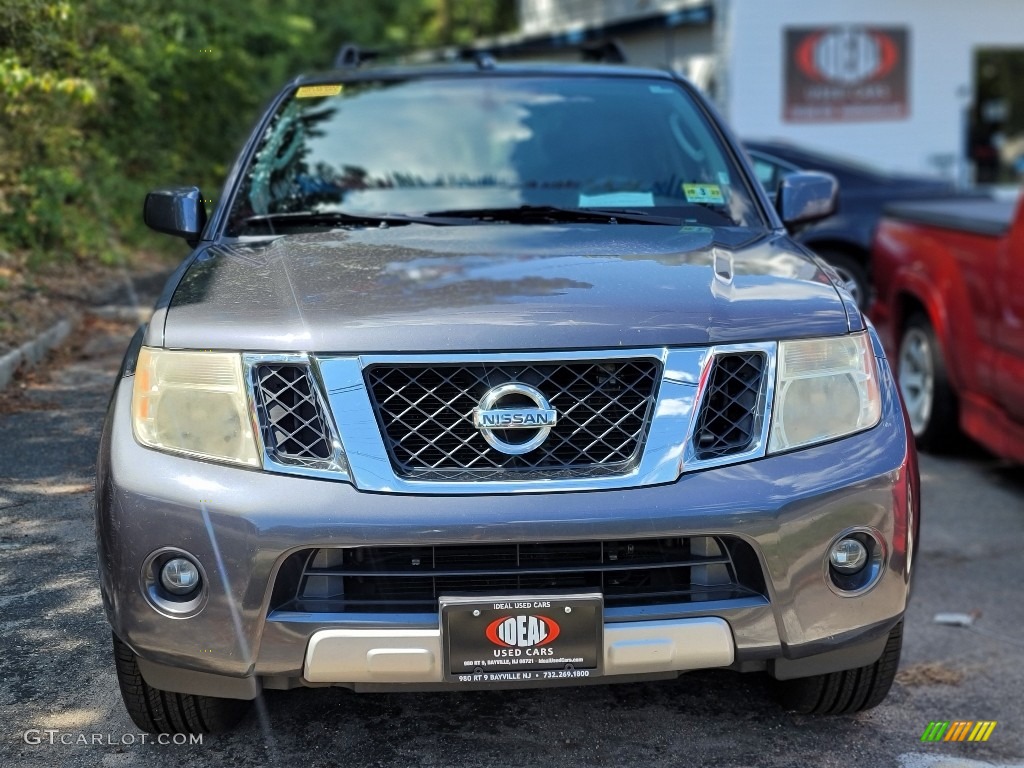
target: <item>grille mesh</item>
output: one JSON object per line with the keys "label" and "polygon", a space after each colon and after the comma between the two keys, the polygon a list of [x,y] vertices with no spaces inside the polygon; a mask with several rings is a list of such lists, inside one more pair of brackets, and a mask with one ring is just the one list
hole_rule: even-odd
{"label": "grille mesh", "polygon": [[[374,366],[365,370],[367,383],[389,455],[398,474],[423,479],[468,480],[508,470],[527,472],[539,470],[572,472],[585,468],[601,472],[623,468],[637,458],[646,431],[659,377],[660,364],[651,358],[546,364],[419,366]],[[558,421],[542,445],[524,455],[509,456],[491,447],[473,423],[472,412],[489,388],[511,382],[530,384],[541,391],[558,414]],[[494,431],[502,440],[521,441],[535,434],[532,430]]]}
{"label": "grille mesh", "polygon": [[719,355],[714,359],[701,409],[695,434],[696,456],[699,460],[715,459],[743,452],[750,448],[760,432],[757,408],[766,362],[765,354],[757,352],[745,352]]}
{"label": "grille mesh", "polygon": [[254,367],[255,388],[258,414],[265,445],[278,462],[294,465],[316,466],[330,459],[332,452],[324,414],[312,384],[307,366],[292,364],[261,364]]}

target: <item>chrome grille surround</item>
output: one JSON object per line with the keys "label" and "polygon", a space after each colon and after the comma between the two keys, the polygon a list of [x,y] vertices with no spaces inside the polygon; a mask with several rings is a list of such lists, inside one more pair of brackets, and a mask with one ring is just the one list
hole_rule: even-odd
{"label": "chrome grille surround", "polygon": [[303,354],[258,355],[248,354],[243,356],[243,370],[260,451],[265,469],[284,473],[342,479],[348,479],[347,469],[336,424],[330,413],[315,362]]}
{"label": "chrome grille surround", "polygon": [[[363,355],[247,354],[243,357],[254,423],[265,470],[301,476],[347,481],[361,491],[417,495],[525,494],[632,488],[676,482],[683,473],[765,457],[776,373],[777,342],[757,342],[703,347],[626,349],[578,351]],[[640,359],[653,361],[660,372],[642,440],[631,460],[604,465],[507,469],[499,466],[444,471],[442,476],[421,472],[405,477],[396,471],[368,389],[366,371],[376,366],[517,366],[609,362]],[[264,361],[308,365],[312,391],[322,407],[333,453],[330,459],[301,465],[284,463],[265,445],[254,386],[254,366]],[[754,438],[745,451],[711,458],[698,456],[694,436],[715,357],[738,353],[761,353],[766,363],[758,392]]]}
{"label": "chrome grille surround", "polygon": [[[638,456],[648,427],[660,377],[660,361],[652,358],[558,362],[496,363],[477,365],[375,365],[364,369],[368,389],[395,471],[403,477],[427,480],[474,481],[504,473],[545,471],[549,478],[586,471],[613,474],[625,472]],[[473,411],[490,390],[513,383],[526,384],[544,394],[558,415],[558,422],[538,446],[520,455],[499,452],[474,424]]]}
{"label": "chrome grille surround", "polygon": [[[692,471],[761,458],[766,455],[776,379],[777,359],[777,343],[738,345],[721,345],[709,348],[707,358],[704,362],[690,429],[688,430],[681,472]],[[736,438],[730,440],[730,430],[736,426],[737,416],[730,408],[741,403],[739,420],[747,419],[736,431]],[[713,429],[710,442],[702,444],[701,433],[709,428]],[[733,381],[743,385],[741,392],[728,390]]]}

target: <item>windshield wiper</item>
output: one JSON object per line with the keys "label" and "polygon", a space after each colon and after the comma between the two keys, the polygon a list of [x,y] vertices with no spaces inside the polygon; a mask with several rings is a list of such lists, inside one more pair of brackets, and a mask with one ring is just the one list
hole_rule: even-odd
{"label": "windshield wiper", "polygon": [[427,219],[438,218],[456,219],[461,218],[513,223],[548,222],[598,222],[608,224],[625,222],[630,223],[680,226],[680,218],[652,215],[636,210],[625,210],[588,208],[582,209],[543,205],[524,205],[517,207],[505,207],[470,209],[458,209],[425,213]]}
{"label": "windshield wiper", "polygon": [[263,227],[272,230],[276,227],[311,226],[398,226],[416,223],[438,226],[450,225],[456,223],[465,223],[460,221],[446,221],[439,217],[414,216],[398,214],[376,214],[350,213],[339,211],[298,211],[255,215],[247,217],[235,223],[235,227]]}

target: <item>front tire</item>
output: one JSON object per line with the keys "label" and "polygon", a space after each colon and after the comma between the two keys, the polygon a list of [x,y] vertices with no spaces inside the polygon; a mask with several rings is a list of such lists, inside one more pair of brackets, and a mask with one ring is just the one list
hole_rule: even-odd
{"label": "front tire", "polygon": [[163,691],[149,686],[142,677],[134,652],[114,635],[113,641],[116,672],[123,701],[129,715],[136,726],[148,733],[185,734],[199,734],[220,732],[233,728],[247,712],[250,702],[246,701]]}
{"label": "front tire", "polygon": [[943,353],[934,329],[926,315],[918,313],[910,317],[905,326],[899,347],[897,377],[912,429],[919,447],[936,451],[948,450],[954,447],[959,436],[957,400],[949,381]]}
{"label": "front tire", "polygon": [[893,683],[899,662],[902,644],[903,624],[902,619],[890,632],[884,651],[877,661],[864,667],[791,680],[777,681],[779,698],[785,708],[802,714],[821,715],[845,715],[873,708],[885,699]]}

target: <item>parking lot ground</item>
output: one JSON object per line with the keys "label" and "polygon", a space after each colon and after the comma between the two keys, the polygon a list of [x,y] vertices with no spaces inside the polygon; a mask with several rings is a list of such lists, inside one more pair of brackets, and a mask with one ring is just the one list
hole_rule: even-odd
{"label": "parking lot ground", "polygon": [[[774,703],[765,677],[704,671],[659,683],[522,691],[449,694],[355,694],[338,688],[269,693],[237,731],[189,745],[146,743],[124,711],[117,693],[109,637],[97,589],[92,514],[93,465],[99,432],[114,374],[133,328],[120,322],[94,321],[84,326],[77,353],[0,405],[0,633],[0,764],[8,768],[35,766],[304,766],[632,766],[843,766],[929,768],[1024,765],[1024,599],[1020,594],[1024,545],[1024,471],[974,451],[951,457],[922,457],[924,509],[921,546],[900,674],[889,698],[879,708],[853,717],[816,719],[785,713]],[[934,720],[994,720],[999,723],[986,743],[921,743],[922,732]],[[933,623],[939,612],[974,613],[970,629]]]}

